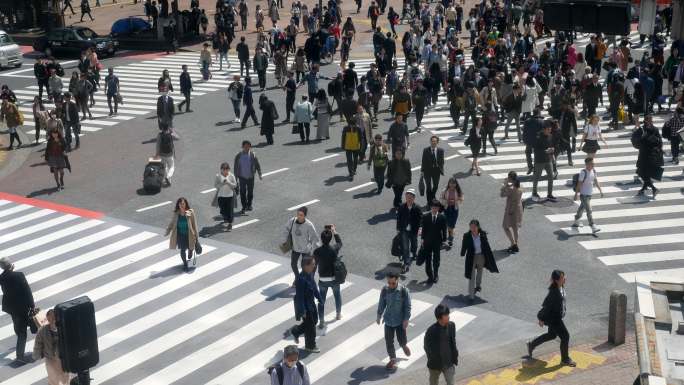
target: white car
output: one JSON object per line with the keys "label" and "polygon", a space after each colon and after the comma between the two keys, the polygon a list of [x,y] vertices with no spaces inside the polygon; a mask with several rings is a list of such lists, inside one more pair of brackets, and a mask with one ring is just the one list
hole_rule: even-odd
{"label": "white car", "polygon": [[14,41],[10,35],[3,31],[0,31],[0,68],[9,67],[20,67],[23,62],[23,54],[18,45]]}

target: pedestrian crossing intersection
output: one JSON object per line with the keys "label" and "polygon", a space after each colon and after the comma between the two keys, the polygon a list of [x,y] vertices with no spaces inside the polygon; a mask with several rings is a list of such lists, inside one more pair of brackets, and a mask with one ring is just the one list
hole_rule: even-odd
{"label": "pedestrian crossing intersection", "polygon": [[[560,199],[558,204],[546,204],[555,214],[545,215],[547,219],[560,229],[556,232],[561,240],[574,240],[629,282],[640,282],[659,276],[676,276],[684,279],[684,211],[684,174],[681,166],[672,163],[669,142],[664,139],[665,167],[662,181],[654,183],[659,190],[657,198],[635,196],[642,184],[635,175],[638,150],[632,147],[630,139],[633,125],[617,131],[606,131],[607,121],[602,121],[603,135],[607,142],[598,152],[595,159],[595,165],[605,196],[601,197],[595,188],[592,202],[594,222],[602,230],[594,236],[584,217],[585,227],[571,228],[579,202],[573,202],[574,192],[571,187],[572,177],[583,168],[585,155],[581,150],[573,153],[574,166],[569,166],[567,155],[558,156],[558,177],[553,182],[553,195]],[[487,146],[488,156],[479,157],[480,170],[502,183],[512,169],[521,177],[526,204],[531,203],[532,175],[527,175],[524,144],[519,143],[514,124],[509,127],[509,139],[504,140],[504,125],[500,124],[494,136],[498,146],[498,155],[493,155],[491,144]],[[454,129],[446,100],[439,100],[436,107],[425,114],[422,126],[439,137],[464,157],[471,158],[471,149],[464,144],[465,136],[461,134],[463,116],[459,121],[459,129]],[[653,120],[658,129],[671,117],[670,113],[654,115]],[[539,195],[545,196],[547,183],[543,175],[538,184]],[[580,142],[585,120],[578,118],[577,146]],[[599,115],[606,114],[606,105],[596,109]]]}
{"label": "pedestrian crossing intersection", "polygon": [[[203,241],[204,253],[198,257],[197,267],[188,273],[182,273],[178,251],[168,249],[168,241],[157,229],[104,217],[89,218],[23,200],[13,201],[4,193],[0,198],[0,257],[9,257],[30,283],[37,306],[46,309],[71,298],[87,294],[95,304],[99,338],[100,364],[90,372],[95,384],[200,384],[227,385],[268,383],[264,368],[280,359],[283,347],[294,342],[283,337],[283,332],[294,324],[292,302],[292,273],[284,258],[208,240]],[[365,382],[355,374],[359,369],[387,362],[382,327],[374,324],[381,283],[351,275],[341,289],[344,302],[341,320],[334,320],[332,292],[326,303],[326,330],[317,329],[320,354],[303,355],[314,383],[330,385]],[[14,333],[9,315],[2,313],[0,317],[0,359],[6,364],[0,367],[0,385],[33,384],[43,383],[46,373],[43,365],[37,363],[15,368],[6,365],[14,358]],[[432,311],[440,299],[421,293],[412,294],[412,317],[408,333],[411,357],[399,357],[401,370],[424,365],[423,333],[434,320]],[[452,311],[451,317],[459,329],[466,327],[494,331],[504,322],[518,326],[513,330],[530,335],[503,335],[510,342],[534,334],[533,324],[477,308]],[[459,342],[485,349],[464,332]],[[33,342],[30,334],[27,352],[32,350]]]}
{"label": "pedestrian crossing intersection", "polygon": [[[114,67],[115,74],[119,79],[123,103],[119,105],[117,115],[109,116],[109,109],[107,105],[107,98],[104,92],[104,78],[107,72],[102,70],[100,85],[94,96],[95,103],[90,109],[94,119],[88,119],[81,122],[82,135],[118,125],[123,122],[155,112],[158,95],[158,79],[164,69],[168,69],[174,90],[169,94],[179,102],[183,100],[180,90],[179,78],[182,65],[186,65],[193,81],[193,87],[192,98],[208,93],[226,89],[233,79],[233,75],[240,75],[240,61],[235,57],[228,57],[229,68],[225,62],[222,71],[216,60],[210,68],[213,75],[211,79],[204,81],[201,75],[199,61],[199,52],[179,52],[173,54]],[[38,85],[32,85],[22,89],[14,90],[20,110],[24,114],[26,131],[31,139],[35,133],[35,124],[32,108],[33,98],[38,95]],[[64,89],[68,89],[71,74],[68,69],[63,77]],[[54,109],[54,104],[50,102],[45,104],[45,109]],[[266,73],[273,73],[275,68],[271,64]],[[39,141],[45,141],[45,133],[41,133]],[[253,84],[257,83],[251,70],[250,74],[253,78]]]}

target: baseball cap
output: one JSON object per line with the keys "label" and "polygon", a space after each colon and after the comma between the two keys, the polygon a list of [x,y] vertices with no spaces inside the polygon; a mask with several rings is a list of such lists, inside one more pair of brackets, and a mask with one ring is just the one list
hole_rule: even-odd
{"label": "baseball cap", "polygon": [[408,194],[412,194],[415,198],[416,194],[415,189],[411,188],[407,189],[406,192]]}

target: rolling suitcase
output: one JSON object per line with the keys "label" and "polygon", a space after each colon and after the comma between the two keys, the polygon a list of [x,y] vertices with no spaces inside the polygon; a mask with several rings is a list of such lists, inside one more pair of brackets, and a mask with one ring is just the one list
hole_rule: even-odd
{"label": "rolling suitcase", "polygon": [[145,168],[143,176],[143,189],[148,193],[155,194],[161,191],[165,171],[164,166],[160,159],[150,158]]}

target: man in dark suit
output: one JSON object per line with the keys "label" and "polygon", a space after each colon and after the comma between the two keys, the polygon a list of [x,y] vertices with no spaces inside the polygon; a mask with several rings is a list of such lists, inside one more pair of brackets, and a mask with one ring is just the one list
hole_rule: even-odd
{"label": "man in dark suit", "polygon": [[[455,323],[449,320],[449,315],[450,309],[445,304],[438,304],[435,309],[436,322],[428,328],[424,336],[424,349],[426,353],[427,361],[427,366],[429,370],[429,385],[439,384],[439,376],[443,373],[447,385],[454,385],[455,368],[458,364],[458,351],[455,338],[456,332]],[[442,345],[446,342],[447,346]]]}
{"label": "man in dark suit", "polygon": [[173,118],[175,111],[175,107],[174,102],[172,97],[167,94],[168,90],[166,86],[161,89],[162,95],[158,98],[157,105],[157,114],[159,129],[163,130],[164,127],[173,128]]}
{"label": "man in dark suit", "polygon": [[440,178],[441,175],[444,175],[444,150],[437,146],[439,142],[439,138],[433,135],[430,139],[430,146],[425,148],[423,151],[421,165],[421,173],[424,178],[428,205],[435,199],[435,195],[437,191]]}
{"label": "man in dark suit", "polygon": [[64,128],[64,135],[68,150],[71,150],[72,134],[72,130],[75,136],[76,148],[80,147],[80,124],[78,107],[75,102],[72,101],[71,92],[66,92],[64,95],[64,99],[61,118]]}
{"label": "man in dark suit", "polygon": [[27,328],[29,324],[29,311],[35,307],[32,292],[23,273],[14,271],[14,266],[8,258],[0,258],[0,268],[3,272],[0,275],[0,286],[3,295],[2,300],[2,311],[9,314],[12,319],[14,330],[17,336],[16,349],[16,362],[22,364],[28,362],[24,355],[27,336]]}
{"label": "man in dark suit", "polygon": [[425,254],[425,268],[429,283],[438,283],[438,274],[440,263],[440,251],[442,244],[447,240],[446,220],[443,214],[439,212],[441,206],[438,200],[435,199],[430,202],[430,211],[426,213],[422,216],[421,233],[423,251]]}
{"label": "man in dark suit", "polygon": [[402,257],[403,261],[402,270],[402,274],[408,272],[411,262],[411,254],[415,260],[417,248],[417,235],[421,222],[421,209],[415,203],[415,189],[409,188],[405,194],[405,202],[401,205],[397,211],[397,221],[396,228],[401,237],[402,245]]}

